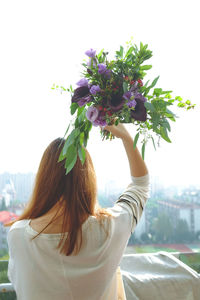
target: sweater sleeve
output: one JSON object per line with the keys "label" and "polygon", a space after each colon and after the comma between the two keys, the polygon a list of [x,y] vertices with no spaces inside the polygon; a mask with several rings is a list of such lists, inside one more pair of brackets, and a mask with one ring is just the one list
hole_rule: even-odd
{"label": "sweater sleeve", "polygon": [[125,249],[131,234],[134,230],[141,216],[146,202],[149,196],[149,174],[141,177],[132,177],[132,181],[118,199],[115,203],[113,207],[107,208],[113,217],[109,219],[111,226],[110,234],[110,238],[105,247],[104,251],[101,251],[102,255],[101,257],[102,261],[102,264],[106,264],[107,272],[115,271],[117,266],[119,265]]}
{"label": "sweater sleeve", "polygon": [[144,207],[149,196],[149,184],[150,186],[149,178],[149,174],[144,175],[146,176],[138,177],[133,177],[132,175],[132,182],[120,196],[115,205],[118,205],[127,210],[129,213],[131,224],[131,228],[130,233],[133,233],[134,230],[141,217]]}

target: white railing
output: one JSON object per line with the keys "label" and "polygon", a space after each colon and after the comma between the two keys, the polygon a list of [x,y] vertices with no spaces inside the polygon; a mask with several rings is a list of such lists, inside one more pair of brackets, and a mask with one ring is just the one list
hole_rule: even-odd
{"label": "white railing", "polygon": [[[187,300],[200,300],[200,274],[179,260],[179,256],[186,253],[179,253],[157,252],[159,253],[131,254],[124,255],[120,264],[121,271],[126,295],[127,300],[172,300],[176,299]],[[11,283],[0,284],[0,293],[15,292]],[[191,253],[195,255],[199,256],[199,253]]]}

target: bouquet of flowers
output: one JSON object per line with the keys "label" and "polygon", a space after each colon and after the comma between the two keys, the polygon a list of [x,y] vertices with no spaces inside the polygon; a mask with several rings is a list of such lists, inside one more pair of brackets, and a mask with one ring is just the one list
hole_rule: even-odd
{"label": "bouquet of flowers", "polygon": [[[97,54],[95,50],[91,49],[85,52],[89,60],[82,63],[83,69],[82,78],[77,82],[77,86],[75,90],[71,86],[67,90],[62,86],[57,86],[53,85],[52,89],[71,92],[71,115],[75,115],[73,126],[71,132],[66,139],[65,144],[60,154],[59,161],[65,160],[66,175],[75,165],[78,155],[83,165],[85,158],[85,148],[87,144],[92,126],[100,126],[102,138],[113,139],[111,133],[103,129],[106,125],[122,123],[134,123],[137,133],[135,137],[133,147],[136,147],[139,137],[142,136],[142,157],[144,157],[146,143],[150,138],[156,150],[155,135],[158,139],[157,144],[161,138],[170,143],[171,141],[167,133],[171,131],[170,121],[175,121],[177,116],[168,108],[176,102],[180,108],[185,108],[188,110],[194,107],[189,100],[184,102],[180,96],[174,97],[170,96],[172,91],[165,91],[160,88],[155,88],[158,80],[159,76],[154,79],[151,83],[148,81],[144,83],[144,79],[147,70],[151,69],[152,65],[143,64],[144,62],[152,57],[152,51],[148,50],[148,46],[140,42],[140,47],[130,42],[127,45],[126,51],[121,45],[116,54],[114,60],[108,60],[108,52],[102,50]],[[67,127],[66,136],[71,124]]]}

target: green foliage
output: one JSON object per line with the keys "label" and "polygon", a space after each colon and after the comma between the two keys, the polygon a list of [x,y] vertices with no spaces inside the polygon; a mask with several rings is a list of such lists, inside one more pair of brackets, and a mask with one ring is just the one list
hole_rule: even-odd
{"label": "green foliage", "polygon": [[72,103],[70,107],[71,113],[72,116],[76,111],[78,108],[79,107],[77,103]]}
{"label": "green foliage", "polygon": [[[8,265],[8,260],[5,260],[1,261],[0,259],[0,284],[3,283],[10,283],[10,282],[7,275]],[[16,298],[16,294],[13,290],[13,292],[10,292],[0,293],[0,299],[3,300],[15,300]]]}
{"label": "green foliage", "polygon": [[69,173],[74,166],[76,162],[77,158],[77,151],[74,143],[70,145],[67,150],[65,163],[66,173],[67,174]]}
{"label": "green foliage", "polygon": [[125,94],[128,90],[128,84],[125,82],[123,82],[123,90]]}
{"label": "green foliage", "polygon": [[78,150],[78,154],[82,164],[83,165],[85,161],[86,153],[84,147],[83,148],[80,144],[79,146]]}
{"label": "green foliage", "polygon": [[[89,133],[92,127],[92,125],[90,121],[86,118],[85,113],[86,111],[84,107],[82,107],[76,106],[78,107],[73,106],[73,113],[76,113],[76,119],[74,124],[74,128],[68,136],[66,140],[63,148],[60,154],[58,162],[65,160],[65,162],[66,174],[67,174],[71,171],[75,164],[78,158],[80,160],[83,165],[85,161],[85,148],[87,144],[89,137]],[[69,126],[68,125],[68,129],[67,132],[69,130]]]}
{"label": "green foliage", "polygon": [[152,233],[153,233],[155,238],[155,242],[164,243],[165,243],[169,242],[172,237],[173,233],[173,228],[171,222],[169,218],[166,214],[163,213],[153,220],[152,225]]}
{"label": "green foliage", "polygon": [[174,232],[174,241],[178,243],[184,243],[190,241],[190,233],[188,225],[186,221],[186,220],[179,219],[177,222]]}
{"label": "green foliage", "polygon": [[[143,136],[141,149],[143,159],[144,159],[146,144],[150,138],[156,150],[155,136],[157,139],[157,144],[159,147],[160,138],[171,144],[169,134],[171,130],[170,120],[175,123],[177,116],[168,108],[176,103],[179,108],[183,108],[189,110],[195,107],[189,100],[184,101],[180,96],[172,97],[172,90],[164,90],[157,86],[159,75],[151,81],[149,79],[143,86],[143,81],[147,73],[145,72],[153,68],[151,64],[145,62],[152,57],[152,51],[148,49],[148,45],[141,42],[138,46],[131,41],[127,42],[127,47],[120,46],[115,55],[116,60],[108,60],[108,52],[102,50],[90,59],[90,68],[85,60],[82,64],[83,68],[82,76],[87,79],[90,85],[98,85],[102,91],[90,95],[89,103],[87,102],[81,107],[76,103],[71,103],[70,109],[71,115],[74,115],[75,120],[72,126],[72,130],[67,138],[63,149],[59,157],[59,161],[66,160],[65,165],[68,174],[75,164],[77,159],[80,159],[82,164],[85,162],[85,152],[84,148],[87,144],[92,124],[86,117],[86,112],[89,106],[95,106],[100,112],[99,107],[103,107],[105,114],[103,117],[107,124],[111,124],[115,118],[115,126],[118,122],[125,123],[132,123],[137,126],[137,133],[134,143],[134,149],[138,141],[139,136]],[[133,100],[137,93],[143,96],[144,104],[148,117],[144,116],[145,121],[138,121],[132,117],[131,110],[135,108],[126,106],[128,100],[125,100],[123,107],[120,111],[112,110],[112,106],[108,104],[111,99],[113,100],[113,93],[123,98],[123,94],[129,91],[134,93],[129,100]],[[62,86],[53,84],[52,89],[62,92],[68,92],[73,96],[74,91],[71,85],[67,89]],[[99,73],[98,64],[105,64],[110,76],[107,77]],[[114,137],[107,131],[101,131],[103,139],[111,139]],[[67,135],[70,127],[69,125],[65,135]]]}
{"label": "green foliage", "polygon": [[9,209],[6,207],[5,198],[3,198],[1,202],[0,211],[5,211]]}
{"label": "green foliage", "polygon": [[145,141],[142,146],[142,157],[144,161],[145,149],[145,145],[146,147]]}
{"label": "green foliage", "polygon": [[139,138],[139,132],[138,132],[135,137],[134,140],[133,148],[135,149]]}
{"label": "green foliage", "polygon": [[180,253],[179,258],[181,261],[193,269],[198,273],[200,273],[200,253],[189,253],[185,254],[184,252],[184,254]]}

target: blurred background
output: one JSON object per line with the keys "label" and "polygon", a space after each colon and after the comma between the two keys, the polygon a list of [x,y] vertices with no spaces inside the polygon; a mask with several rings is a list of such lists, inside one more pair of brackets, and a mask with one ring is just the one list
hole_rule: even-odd
{"label": "blurred background", "polygon": [[[0,59],[0,127],[1,131],[0,162],[0,257],[7,257],[6,231],[3,224],[21,213],[30,195],[37,170],[43,151],[52,140],[59,136],[63,136],[70,120],[69,109],[71,99],[69,94],[61,93],[51,90],[53,83],[67,87],[71,84],[74,88],[76,83],[81,77],[81,62],[86,58],[85,53],[90,47],[99,51],[103,48],[109,52],[110,57],[114,57],[115,51],[133,37],[133,42],[137,44],[141,41],[153,51],[153,56],[149,61],[153,66],[144,80],[151,80],[160,75],[157,87],[161,87],[165,90],[173,90],[173,96],[179,96],[196,104],[196,109],[187,112],[182,109],[172,109],[179,117],[176,123],[171,124],[172,130],[170,136],[172,144],[162,141],[156,152],[151,144],[147,144],[145,158],[151,177],[151,195],[142,218],[135,233],[130,238],[128,252],[149,252],[161,249],[197,252],[200,251],[200,189],[199,170],[200,166],[199,151],[199,121],[200,113],[199,84],[200,54],[198,1],[173,0],[163,1],[156,0],[130,1],[104,1],[66,1],[56,0],[14,1],[0,2],[0,20],[1,36]],[[102,206],[111,206],[130,181],[129,167],[121,141],[101,141],[99,128],[94,128],[91,133],[88,147],[96,169],[99,189],[99,201]],[[127,125],[134,138],[135,130],[133,125]],[[138,143],[139,150],[142,144]]]}

